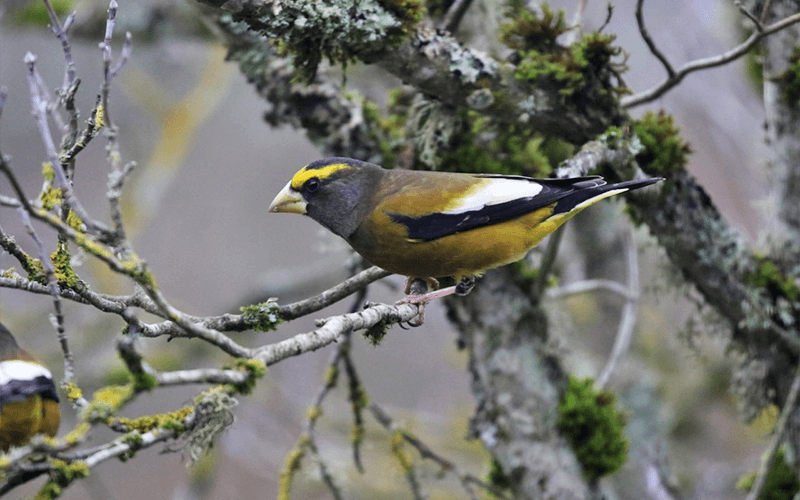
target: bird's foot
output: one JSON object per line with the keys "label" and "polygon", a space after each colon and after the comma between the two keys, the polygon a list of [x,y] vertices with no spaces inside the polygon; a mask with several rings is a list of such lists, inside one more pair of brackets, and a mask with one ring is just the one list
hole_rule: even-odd
{"label": "bird's foot", "polygon": [[[426,278],[414,277],[406,277],[404,292],[407,296],[414,295],[422,295],[428,290],[438,290],[440,285],[437,279],[430,277]],[[412,293],[412,289],[414,289],[414,293]]]}
{"label": "bird's foot", "polygon": [[425,308],[428,303],[434,300],[457,292],[457,287],[455,286],[426,293],[418,294],[410,294],[398,302],[394,305],[413,304],[418,306],[419,313],[414,321],[409,321],[408,324],[413,327],[421,326],[424,322]]}

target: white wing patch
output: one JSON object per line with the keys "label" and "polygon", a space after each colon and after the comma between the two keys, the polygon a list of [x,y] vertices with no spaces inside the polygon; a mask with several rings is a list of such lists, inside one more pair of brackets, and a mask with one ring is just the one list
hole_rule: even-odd
{"label": "white wing patch", "polygon": [[11,360],[0,362],[0,385],[4,385],[14,380],[32,381],[41,376],[44,376],[52,380],[52,375],[50,371],[42,365],[22,360]]}
{"label": "white wing patch", "polygon": [[499,178],[497,179],[482,179],[486,182],[477,185],[463,196],[453,201],[448,208],[441,212],[447,214],[458,214],[478,210],[486,206],[499,204],[523,198],[532,198],[539,194],[543,188],[541,184],[531,180]]}

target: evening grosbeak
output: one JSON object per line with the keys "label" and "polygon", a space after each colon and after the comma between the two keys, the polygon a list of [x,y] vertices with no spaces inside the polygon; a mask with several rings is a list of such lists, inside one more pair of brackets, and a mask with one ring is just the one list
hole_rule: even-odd
{"label": "evening grosbeak", "polygon": [[348,242],[352,248],[370,262],[390,272],[435,283],[433,278],[451,276],[457,280],[458,286],[423,295],[407,297],[406,301],[423,302],[451,293],[466,294],[483,271],[520,260],[545,237],[582,210],[604,198],[659,182],[660,178],[635,180],[609,185],[599,176],[564,179],[536,179],[519,176],[400,170],[386,170],[377,165],[349,158],[333,157],[316,161],[302,168],[277,195],[269,207],[270,212],[287,212],[307,215]]}
{"label": "evening grosbeak", "polygon": [[0,449],[7,452],[11,446],[22,446],[36,434],[43,433],[53,437],[56,433],[60,423],[60,415],[55,385],[50,371],[38,362],[27,352],[19,347],[13,335],[0,323]]}

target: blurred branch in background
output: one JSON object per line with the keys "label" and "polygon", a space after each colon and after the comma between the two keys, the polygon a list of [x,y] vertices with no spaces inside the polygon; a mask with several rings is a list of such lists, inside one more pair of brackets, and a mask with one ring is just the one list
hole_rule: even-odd
{"label": "blurred branch in background", "polygon": [[[129,459],[137,452],[163,443],[180,446],[194,464],[233,423],[234,408],[266,373],[266,367],[335,344],[323,380],[280,476],[279,495],[288,498],[297,474],[312,464],[330,496],[345,499],[350,491],[326,453],[320,433],[324,405],[336,388],[340,371],[347,377],[346,398],[350,406],[352,462],[361,474],[370,475],[363,459],[367,411],[389,432],[388,446],[413,498],[425,498],[428,485],[422,463],[431,462],[469,498],[600,498],[643,490],[652,498],[679,498],[661,451],[644,465],[633,486],[598,480],[617,470],[625,458],[603,453],[633,447],[622,433],[623,420],[610,391],[633,341],[642,298],[638,250],[631,236],[625,238],[627,285],[600,276],[550,288],[559,275],[558,250],[563,231],[552,237],[535,267],[527,263],[489,272],[468,297],[447,299],[448,318],[458,330],[476,403],[468,435],[480,443],[491,462],[486,480],[467,470],[369,399],[354,356],[355,332],[363,331],[377,344],[394,324],[407,325],[421,312],[416,305],[363,304],[365,287],[389,274],[373,266],[316,296],[283,306],[271,298],[232,313],[200,316],[171,298],[132,242],[138,228],[161,222],[153,215],[188,157],[189,147],[234,80],[220,53],[212,50],[195,85],[172,105],[167,89],[135,62],[134,36],[128,33],[116,58],[112,48],[118,5],[112,0],[104,17],[101,87],[87,120],[81,124],[77,104],[82,72],[71,53],[70,30],[93,25],[70,13],[62,24],[53,3],[44,1],[48,22],[63,51],[64,81],[52,92],[35,54],[25,56],[32,110],[46,160],[41,191],[32,197],[17,173],[28,168],[0,154],[0,168],[11,189],[0,198],[2,209],[13,208],[37,250],[31,256],[10,232],[0,231],[0,245],[22,268],[3,270],[0,287],[50,296],[64,366],[62,390],[73,407],[73,427],[57,442],[38,438],[6,456],[1,494],[46,474],[42,495],[59,491],[111,458]],[[500,30],[501,50],[488,53],[472,46],[471,16],[481,20],[486,4],[462,0],[427,9],[418,0],[362,2],[357,10],[330,2],[198,1],[197,10],[269,108],[264,118],[272,126],[288,124],[301,130],[326,153],[382,162],[385,166],[565,177],[602,174],[612,180],[654,176],[666,177],[663,189],[629,194],[626,211],[636,223],[648,227],[669,262],[722,319],[728,348],[742,353],[737,392],[749,418],[773,406],[782,409],[765,460],[755,476],[750,497],[759,497],[775,464],[797,455],[797,368],[800,351],[800,255],[796,227],[794,140],[782,130],[797,130],[796,53],[778,53],[777,37],[794,36],[800,16],[793,2],[770,2],[763,12],[739,9],[755,27],[744,43],[718,56],[695,60],[676,68],[645,26],[643,0],[634,6],[640,38],[667,71],[667,78],[649,90],[631,95],[621,76],[626,68],[614,36],[566,25],[565,14],[539,3],[506,2]],[[765,41],[765,90],[774,169],[785,182],[774,202],[781,223],[765,229],[757,252],[729,223],[698,180],[685,168],[690,149],[668,115],[651,113],[634,120],[626,110],[662,97],[692,72],[729,63]],[[552,333],[553,300],[588,291],[605,291],[624,299],[610,355],[594,383],[578,380]],[[126,370],[122,381],[84,396],[78,375],[91,362],[88,354],[67,346],[78,335],[67,320],[74,307],[112,315],[121,333],[113,344]],[[142,168],[145,176],[130,179],[135,163],[127,161],[112,89],[120,87],[157,123],[159,142]],[[102,132],[106,140],[108,225],[82,202],[88,190],[76,189],[80,163]],[[385,103],[349,91],[335,66],[356,63],[373,67],[404,82]],[[160,337],[206,345],[218,357],[158,370],[141,347]],[[204,386],[189,403],[132,420],[119,415],[143,394],[196,383]],[[316,320],[313,329],[279,340],[258,338],[253,346],[232,332],[265,332],[317,312],[355,293],[360,293],[350,312]],[[92,280],[75,262],[86,257],[116,276],[128,291],[111,293],[104,279]],[[587,2],[578,2],[575,20],[583,24]],[[121,201],[133,183],[135,208]],[[574,421],[592,421],[590,437]],[[114,436],[96,445],[102,427]],[[226,177],[225,165],[216,165],[218,179]],[[0,91],[0,111],[9,98]],[[49,255],[50,236],[58,241]],[[116,77],[131,74],[121,86]]]}

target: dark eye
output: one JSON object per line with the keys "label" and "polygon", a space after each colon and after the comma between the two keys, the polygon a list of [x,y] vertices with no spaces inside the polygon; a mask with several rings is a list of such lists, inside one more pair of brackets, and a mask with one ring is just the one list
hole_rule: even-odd
{"label": "dark eye", "polygon": [[305,184],[305,188],[309,193],[313,193],[319,189],[320,185],[320,181],[316,178],[310,178]]}

